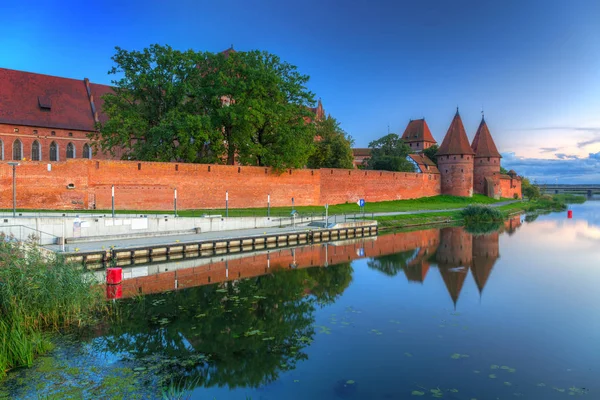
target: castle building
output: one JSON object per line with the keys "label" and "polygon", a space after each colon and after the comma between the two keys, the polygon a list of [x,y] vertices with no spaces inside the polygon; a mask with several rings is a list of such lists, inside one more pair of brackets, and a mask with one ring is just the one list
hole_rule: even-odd
{"label": "castle building", "polygon": [[475,193],[486,194],[491,197],[494,197],[494,194],[497,190],[498,183],[496,178],[500,175],[500,162],[501,156],[497,149],[483,116],[481,122],[471,145],[472,150],[475,152],[474,161],[474,173],[473,188]]}
{"label": "castle building", "polygon": [[468,140],[458,109],[456,113],[437,153],[438,166],[441,176],[441,188],[442,194],[458,196],[471,197],[473,193],[473,174],[474,166],[473,162],[474,152],[469,144]]}
{"label": "castle building", "polygon": [[101,96],[112,90],[110,86],[91,83],[88,79],[78,80],[0,68],[0,160],[62,161],[73,158],[84,158],[111,159],[110,155],[100,153],[93,155],[93,145],[87,135],[96,130],[96,123],[105,121],[105,116],[101,111],[103,103]]}
{"label": "castle building", "polygon": [[429,128],[424,118],[422,119],[414,120],[410,120],[402,136],[403,141],[415,152],[421,152],[437,143],[433,137]]}

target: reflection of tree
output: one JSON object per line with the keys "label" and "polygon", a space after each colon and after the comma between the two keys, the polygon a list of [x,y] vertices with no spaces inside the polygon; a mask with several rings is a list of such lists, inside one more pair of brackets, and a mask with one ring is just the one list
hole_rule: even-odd
{"label": "reflection of tree", "polygon": [[375,269],[389,276],[394,276],[407,267],[409,262],[413,260],[418,249],[412,250],[398,253],[376,257],[368,261],[367,264],[369,268]]}
{"label": "reflection of tree", "polygon": [[306,358],[303,348],[312,341],[315,304],[334,301],[350,283],[352,270],[349,263],[325,268],[315,268],[276,272],[272,274],[223,284],[198,287],[124,301],[118,305],[119,318],[104,335],[93,342],[100,350],[121,354],[142,364],[155,373],[158,379],[164,382],[173,378],[205,386],[245,386],[256,387],[276,380],[280,372],[295,368],[297,362]]}

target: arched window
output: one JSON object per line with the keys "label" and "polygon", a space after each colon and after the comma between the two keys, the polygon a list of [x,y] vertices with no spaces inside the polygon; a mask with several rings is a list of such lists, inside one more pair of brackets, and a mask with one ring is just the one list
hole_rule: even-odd
{"label": "arched window", "polygon": [[87,159],[91,159],[92,157],[92,152],[90,147],[86,142],[83,147],[83,158]]}
{"label": "arched window", "polygon": [[72,143],[68,143],[66,150],[66,159],[75,158],[75,149],[73,144]]}
{"label": "arched window", "polygon": [[34,161],[40,161],[41,159],[41,151],[39,142],[36,140],[32,143],[31,154],[31,160]]}
{"label": "arched window", "polygon": [[13,160],[21,160],[22,158],[23,151],[22,150],[22,142],[18,139],[16,139],[13,143]]}
{"label": "arched window", "polygon": [[4,160],[4,145],[2,140],[0,140],[0,160]]}
{"label": "arched window", "polygon": [[58,146],[55,141],[50,144],[50,153],[49,155],[50,161],[59,161],[59,155]]}

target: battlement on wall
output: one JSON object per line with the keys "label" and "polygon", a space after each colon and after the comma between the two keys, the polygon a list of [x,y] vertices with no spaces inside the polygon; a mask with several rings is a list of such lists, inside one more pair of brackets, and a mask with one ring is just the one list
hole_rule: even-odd
{"label": "battlement on wall", "polygon": [[[267,194],[271,199],[271,206],[290,206],[292,197],[296,206],[334,204],[354,202],[361,198],[371,201],[406,199],[440,194],[440,175],[414,173],[333,169],[290,169],[278,172],[270,168],[221,165],[71,159],[63,162],[22,162],[17,168],[17,203],[19,208],[40,209],[110,209],[112,185],[115,187],[115,200],[118,209],[143,210],[168,210],[173,207],[174,189],[178,192],[178,209],[225,208],[225,193],[228,192],[229,208],[267,207]],[[8,194],[12,185],[12,168],[5,163],[0,163],[0,187]],[[12,197],[3,195],[0,199],[0,208],[12,208]]]}

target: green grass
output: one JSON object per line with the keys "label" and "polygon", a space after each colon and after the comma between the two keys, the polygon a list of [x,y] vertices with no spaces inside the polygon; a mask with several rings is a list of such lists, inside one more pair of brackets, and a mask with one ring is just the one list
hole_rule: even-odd
{"label": "green grass", "polygon": [[100,288],[91,279],[90,275],[74,265],[65,263],[61,257],[54,255],[46,255],[32,243],[25,244],[12,241],[6,241],[4,236],[0,234],[0,378],[10,369],[25,366],[31,366],[35,357],[53,348],[47,336],[49,331],[57,331],[66,327],[86,325],[98,311],[105,310],[107,306]]}
{"label": "green grass", "polygon": [[[368,199],[364,210],[366,214],[384,212],[430,210],[441,210],[461,208],[471,204],[491,204],[512,199],[497,200],[481,195],[476,194],[471,198],[445,195],[404,200],[386,201],[369,203]],[[267,215],[267,207],[261,208],[229,208],[229,217],[251,217]],[[328,211],[329,215],[350,214],[361,212],[359,206],[355,203],[345,203],[347,204],[330,205]],[[204,214],[226,216],[226,209],[179,210],[178,215],[182,217],[198,217]],[[89,213],[111,215],[111,210],[21,210],[17,212],[48,212],[84,214]],[[302,215],[322,215],[325,211],[324,206],[296,206],[295,210]],[[117,210],[116,214],[160,214],[171,215],[175,212],[171,210],[158,211],[154,210]],[[291,203],[289,207],[271,207],[270,216],[289,216],[292,210]],[[235,202],[231,201],[230,206],[235,206]],[[5,213],[13,210],[4,210]]]}
{"label": "green grass", "polygon": [[[528,201],[520,201],[495,207],[489,211],[497,216],[487,221],[472,221],[472,231],[482,230],[475,225],[480,224],[485,232],[492,222],[497,223],[492,220],[501,218],[506,219],[509,215],[521,212],[558,211],[564,211],[567,207],[566,203],[569,201],[581,202],[581,196],[563,195],[545,195],[536,200]],[[469,224],[465,215],[459,210],[451,211],[413,214],[405,215],[383,216],[372,218],[378,221],[379,227],[383,229],[388,229],[392,228],[399,229],[425,225],[450,224],[459,225]],[[475,204],[487,204],[483,203],[475,202]]]}
{"label": "green grass", "polygon": [[567,204],[580,204],[585,203],[587,199],[585,195],[567,194],[555,194],[557,195],[553,195],[553,198],[558,200]]}

